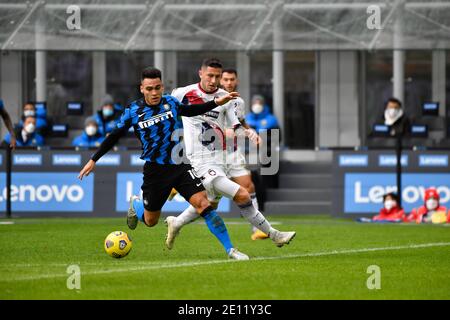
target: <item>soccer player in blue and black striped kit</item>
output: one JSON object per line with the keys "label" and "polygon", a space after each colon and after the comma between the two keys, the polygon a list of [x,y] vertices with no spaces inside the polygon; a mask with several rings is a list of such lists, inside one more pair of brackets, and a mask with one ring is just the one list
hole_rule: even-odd
{"label": "soccer player in blue and black striped kit", "polygon": [[181,116],[191,117],[202,114],[228,102],[239,95],[235,92],[203,104],[191,105],[183,105],[175,98],[169,95],[163,95],[164,88],[160,70],[150,67],[143,70],[140,89],[144,97],[133,102],[125,109],[117,126],[102,143],[97,151],[80,172],[78,177],[80,180],[94,170],[95,163],[115,145],[121,137],[127,133],[129,128],[133,126],[135,134],[142,144],[142,151],[141,159],[146,161],[143,172],[143,201],[134,195],[130,200],[130,206],[127,217],[127,223],[130,229],[135,229],[139,220],[149,227],[156,225],[159,219],[161,210],[173,187],[195,207],[198,213],[204,218],[209,229],[223,245],[230,259],[247,260],[248,256],[240,252],[232,245],[225,225],[222,219],[211,206],[201,181],[195,174],[190,164],[180,163],[171,155],[178,143],[172,136],[177,129],[183,130]]}

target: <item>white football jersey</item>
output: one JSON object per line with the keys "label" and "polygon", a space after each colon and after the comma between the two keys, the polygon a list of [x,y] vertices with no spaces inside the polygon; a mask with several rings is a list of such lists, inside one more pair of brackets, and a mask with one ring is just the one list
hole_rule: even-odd
{"label": "white football jersey", "polygon": [[241,121],[245,120],[245,104],[244,100],[240,97],[239,97],[234,100],[231,102],[235,104],[234,105],[236,117],[237,117],[239,121]]}
{"label": "white football jersey", "polygon": [[[229,102],[233,105],[233,106],[235,114],[239,121],[241,122],[246,119],[245,118],[245,104],[244,100],[240,97],[239,97]],[[232,139],[228,138],[227,141],[227,151],[228,153],[232,153],[238,150],[236,139]],[[226,124],[227,128],[231,128],[234,126],[229,123]]]}
{"label": "white football jersey", "polygon": [[[229,124],[232,127],[240,123],[236,115],[233,104],[234,100],[233,100],[208,112],[202,115],[191,117],[182,117],[184,132],[184,139],[186,154],[194,167],[199,164],[208,163],[225,164],[225,130]],[[208,93],[202,90],[199,83],[183,87],[174,89],[171,95],[175,97],[183,104],[201,104],[212,100],[216,97],[219,97],[228,94],[225,90],[219,89],[212,93]]]}

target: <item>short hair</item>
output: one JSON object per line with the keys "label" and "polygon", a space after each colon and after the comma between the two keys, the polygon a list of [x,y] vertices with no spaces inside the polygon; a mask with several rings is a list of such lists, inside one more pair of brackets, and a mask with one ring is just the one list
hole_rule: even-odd
{"label": "short hair", "polygon": [[263,104],[265,103],[265,99],[262,95],[258,94],[254,94],[256,95],[253,95],[252,100],[253,103],[256,100],[261,100]]}
{"label": "short hair", "polygon": [[162,80],[162,75],[160,70],[156,68],[152,67],[148,67],[144,69],[143,68],[141,75],[141,80],[143,80],[147,78],[154,79],[158,78]]}
{"label": "short hair", "polygon": [[32,116],[27,116],[23,118],[23,123],[25,123],[29,118],[34,119],[35,123],[36,121],[36,117]]}
{"label": "short hair", "polygon": [[98,128],[98,124],[96,120],[93,116],[86,118],[84,123],[85,127],[89,124],[95,124]]}
{"label": "short hair", "polygon": [[386,107],[388,103],[391,102],[395,103],[399,105],[399,107],[402,107],[402,104],[400,100],[394,97],[390,97],[387,101],[385,105]]}
{"label": "short hair", "polygon": [[383,202],[385,201],[388,196],[392,198],[396,201],[399,202],[399,197],[397,193],[393,192],[389,192],[389,193],[383,195]]}
{"label": "short hair", "polygon": [[218,68],[222,69],[223,67],[223,66],[220,60],[216,58],[208,58],[203,60],[201,67],[207,67]]}
{"label": "short hair", "polygon": [[24,106],[31,105],[32,105],[34,109],[35,107],[36,109],[35,104],[36,103],[29,101],[27,101],[23,106],[24,109],[26,107]]}
{"label": "short hair", "polygon": [[226,73],[235,74],[237,76],[238,74],[236,69],[232,68],[226,68],[228,69],[223,69],[222,73]]}

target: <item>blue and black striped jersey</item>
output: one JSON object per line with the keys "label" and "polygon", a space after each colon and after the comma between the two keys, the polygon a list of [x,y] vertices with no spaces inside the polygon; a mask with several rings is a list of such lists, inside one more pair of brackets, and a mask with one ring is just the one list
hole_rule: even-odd
{"label": "blue and black striped jersey", "polygon": [[124,111],[115,129],[107,136],[91,159],[95,161],[99,159],[112,148],[119,138],[128,132],[129,128],[133,126],[135,134],[142,144],[142,150],[141,159],[150,162],[154,162],[160,164],[176,164],[179,163],[172,158],[172,150],[180,141],[176,138],[182,135],[176,132],[177,129],[182,130],[183,126],[181,116],[185,116],[189,117],[199,115],[218,107],[214,100],[203,104],[191,105],[185,105],[180,103],[175,97],[168,95],[163,95],[159,104],[150,106],[146,103],[144,98],[132,102]]}
{"label": "blue and black striped jersey", "polygon": [[172,133],[177,129],[182,129],[182,124],[179,107],[181,105],[177,99],[168,95],[163,96],[159,105],[155,106],[148,106],[143,98],[132,102],[124,111],[117,125],[119,129],[123,128],[127,130],[133,125],[135,134],[141,142],[142,146],[142,152],[141,159],[151,162],[155,162],[161,164],[173,164],[172,156],[172,149],[179,142],[172,139]]}

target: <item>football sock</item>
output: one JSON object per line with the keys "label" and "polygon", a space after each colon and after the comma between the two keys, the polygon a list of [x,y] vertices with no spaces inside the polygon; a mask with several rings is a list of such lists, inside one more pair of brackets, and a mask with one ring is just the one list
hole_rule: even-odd
{"label": "football sock", "polygon": [[144,206],[142,201],[140,200],[134,200],[133,203],[133,207],[136,212],[136,214],[139,220],[145,223],[144,220]]}
{"label": "football sock", "polygon": [[250,193],[250,197],[253,205],[255,209],[259,211],[259,207],[256,195],[256,193]]}
{"label": "football sock", "polygon": [[240,210],[241,215],[245,218],[255,227],[268,235],[272,238],[278,231],[272,227],[261,212],[258,211],[253,205],[251,201],[247,202],[249,203],[243,205],[239,205],[241,212]]}
{"label": "football sock", "polygon": [[181,227],[185,225],[190,223],[200,217],[196,210],[191,204],[189,207],[184,210],[181,214],[177,216],[175,221],[176,225]]}
{"label": "football sock", "polygon": [[230,240],[228,232],[223,220],[216,212],[212,207],[208,207],[200,214],[204,219],[209,229],[220,242],[228,253],[233,247]]}
{"label": "football sock", "polygon": [[[256,197],[256,193],[250,193],[250,197],[253,205],[255,209],[259,211],[259,207],[258,202]],[[252,226],[252,231],[253,233],[257,231],[258,229],[254,226]]]}

